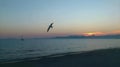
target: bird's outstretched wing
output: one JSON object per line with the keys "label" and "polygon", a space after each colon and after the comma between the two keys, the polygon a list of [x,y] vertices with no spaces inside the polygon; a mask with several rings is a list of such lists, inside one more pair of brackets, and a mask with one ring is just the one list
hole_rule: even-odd
{"label": "bird's outstretched wing", "polygon": [[53,26],[52,27],[53,23],[51,23],[48,28],[47,31],[47,33],[50,29],[50,28],[54,27]]}
{"label": "bird's outstretched wing", "polygon": [[47,33],[50,29],[50,25],[47,30]]}

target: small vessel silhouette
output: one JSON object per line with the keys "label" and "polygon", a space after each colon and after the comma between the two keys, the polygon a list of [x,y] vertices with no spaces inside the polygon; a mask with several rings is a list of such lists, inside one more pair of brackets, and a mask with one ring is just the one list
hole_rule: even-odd
{"label": "small vessel silhouette", "polygon": [[21,37],[21,41],[24,41],[23,37],[22,39]]}
{"label": "small vessel silhouette", "polygon": [[24,39],[22,35],[21,37],[21,41],[24,41]]}

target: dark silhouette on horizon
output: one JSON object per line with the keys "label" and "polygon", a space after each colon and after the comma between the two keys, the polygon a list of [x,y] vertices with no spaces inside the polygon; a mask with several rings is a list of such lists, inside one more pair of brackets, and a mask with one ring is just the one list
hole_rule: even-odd
{"label": "dark silhouette on horizon", "polygon": [[21,37],[21,41],[24,41],[24,39],[22,35]]}
{"label": "dark silhouette on horizon", "polygon": [[48,28],[47,31],[48,33],[51,27],[52,28],[53,28],[52,24],[53,26],[53,23],[51,23]]}

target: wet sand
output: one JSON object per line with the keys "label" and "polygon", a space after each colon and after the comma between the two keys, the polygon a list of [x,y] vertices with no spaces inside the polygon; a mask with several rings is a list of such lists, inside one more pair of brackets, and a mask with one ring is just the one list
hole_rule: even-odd
{"label": "wet sand", "polygon": [[104,49],[92,51],[85,52],[72,54],[67,54],[63,56],[55,57],[44,57],[41,59],[33,60],[21,61],[23,62],[10,63],[0,64],[0,67],[120,67],[120,48],[116,48],[112,49]]}

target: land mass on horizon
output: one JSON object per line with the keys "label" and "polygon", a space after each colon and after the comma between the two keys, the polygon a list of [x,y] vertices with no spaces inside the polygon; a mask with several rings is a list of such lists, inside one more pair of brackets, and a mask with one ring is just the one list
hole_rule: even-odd
{"label": "land mass on horizon", "polygon": [[77,39],[75,38],[80,39],[120,39],[120,34],[116,34],[118,35],[106,35],[96,36],[94,35],[90,36],[78,35],[74,35],[64,36],[60,36],[54,37],[52,38],[59,39],[70,39],[74,38]]}

